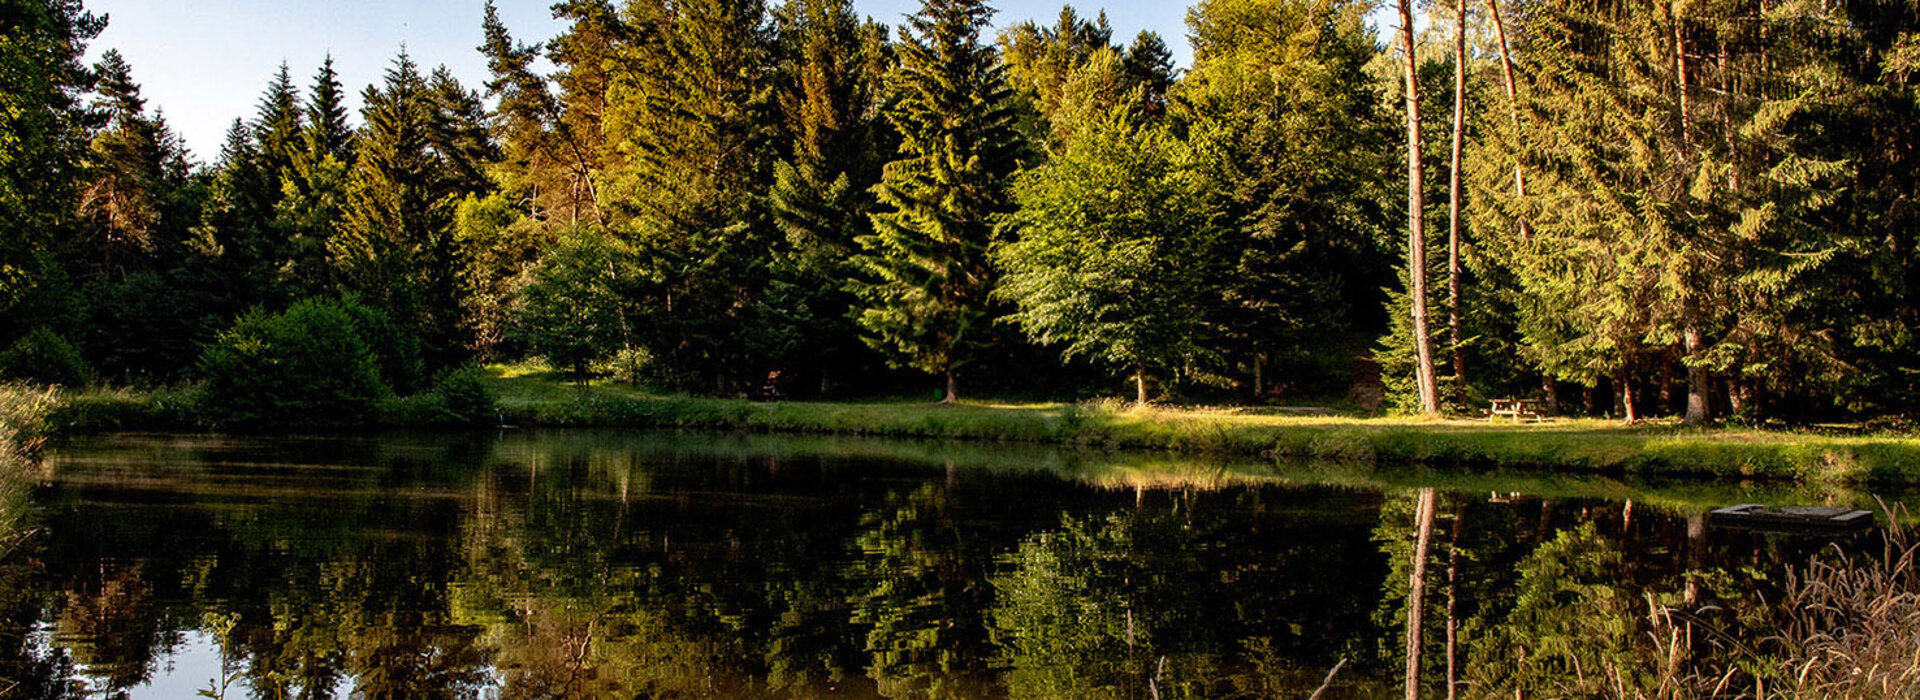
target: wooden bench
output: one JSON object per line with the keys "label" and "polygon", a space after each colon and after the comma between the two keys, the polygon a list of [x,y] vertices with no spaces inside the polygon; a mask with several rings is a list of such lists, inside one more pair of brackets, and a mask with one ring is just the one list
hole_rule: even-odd
{"label": "wooden bench", "polygon": [[1493,399],[1489,411],[1489,421],[1496,421],[1502,417],[1512,417],[1515,423],[1530,421],[1546,421],[1547,417],[1542,407],[1542,401],[1535,399]]}

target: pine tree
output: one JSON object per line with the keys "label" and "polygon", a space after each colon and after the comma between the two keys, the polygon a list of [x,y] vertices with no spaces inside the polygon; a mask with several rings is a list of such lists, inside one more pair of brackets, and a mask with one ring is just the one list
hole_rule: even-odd
{"label": "pine tree", "polygon": [[767,206],[783,238],[774,258],[765,304],[768,312],[782,319],[778,325],[795,330],[762,350],[777,355],[791,370],[817,379],[823,392],[837,373],[853,373],[861,360],[850,315],[855,300],[842,286],[853,271],[848,264],[857,237],[867,230],[871,187],[879,178],[877,104],[879,96],[868,66],[885,50],[884,29],[858,21],[848,0],[791,0],[776,15],[781,68],[778,103],[785,122],[784,158],[775,164]]}
{"label": "pine tree", "polygon": [[894,362],[946,378],[946,404],[958,401],[957,372],[967,364],[990,313],[987,296],[994,284],[987,254],[995,239],[995,222],[1009,209],[1008,184],[1017,167],[1018,140],[1007,84],[992,46],[980,40],[992,12],[979,0],[928,0],[900,31],[899,62],[888,82],[894,97],[886,116],[903,139],[896,159],[887,165],[877,191],[883,209],[872,217],[875,232],[860,239],[863,254],[856,261],[866,276],[854,286],[867,307],[859,317],[870,345],[889,355]]}
{"label": "pine tree", "polygon": [[293,179],[295,162],[300,160],[306,147],[302,108],[287,65],[282,63],[261,100],[252,126],[263,168],[275,178],[274,192],[279,193],[279,183]]}
{"label": "pine tree", "polygon": [[507,187],[524,193],[532,217],[566,226],[601,221],[594,179],[598,156],[567,115],[567,106],[551,91],[549,81],[533,69],[544,47],[515,42],[500,19],[491,0],[484,7],[482,54],[487,57],[491,77],[486,86],[488,94],[497,101],[493,120],[494,136],[504,150],[503,169]]}
{"label": "pine tree", "polygon": [[337,283],[329,262],[328,245],[346,209],[348,176],[353,160],[353,133],[349,125],[340,82],[329,55],[316,74],[307,96],[301,146],[294,159],[292,176],[284,183],[275,215],[276,226],[285,238],[284,257],[285,281],[296,296],[311,296],[334,288]]}
{"label": "pine tree", "polygon": [[440,97],[404,51],[387,72],[383,87],[369,87],[364,94],[363,127],[356,141],[357,158],[348,188],[348,206],[339,230],[329,242],[330,253],[344,286],[419,335],[431,366],[446,366],[464,355],[466,343],[460,321],[459,273],[464,268],[451,228],[454,202],[462,176],[435,150],[442,119]]}
{"label": "pine tree", "polygon": [[1132,85],[1139,90],[1139,112],[1149,118],[1157,119],[1165,115],[1167,98],[1176,81],[1176,71],[1171,53],[1162,37],[1155,32],[1142,30],[1125,52],[1124,70]]}
{"label": "pine tree", "polygon": [[655,315],[641,322],[649,334],[642,340],[679,383],[725,393],[757,390],[770,371],[754,348],[769,329],[757,312],[773,235],[762,200],[771,165],[773,86],[765,10],[761,0],[702,0],[668,3],[651,0],[628,5],[628,30],[649,38],[622,46],[620,69],[610,73],[604,128],[610,155],[601,190],[601,203],[617,226],[627,233],[654,286],[642,291]]}
{"label": "pine tree", "polygon": [[158,248],[163,211],[170,189],[181,184],[169,176],[166,136],[160,123],[148,116],[139,85],[132,79],[131,68],[117,50],[108,50],[94,69],[99,77],[99,94],[95,106],[107,119],[106,125],[93,138],[86,161],[87,171],[79,202],[79,215],[85,223],[84,234],[73,253],[86,262],[89,277],[117,277],[148,267]]}
{"label": "pine tree", "polygon": [[335,71],[333,58],[328,55],[313,80],[306,103],[305,128],[302,137],[308,157],[306,162],[316,162],[330,156],[343,163],[352,163],[352,130],[349,124],[342,86]]}
{"label": "pine tree", "polygon": [[83,63],[88,43],[104,29],[106,19],[84,12],[78,3],[61,0],[0,0],[0,15],[5,17],[5,38],[0,45],[0,97],[0,342],[7,342],[50,319],[39,317],[32,299],[54,293],[44,287],[63,275],[54,270],[50,251],[56,234],[72,222],[80,165],[88,145],[91,116],[78,98],[93,87],[94,77]]}

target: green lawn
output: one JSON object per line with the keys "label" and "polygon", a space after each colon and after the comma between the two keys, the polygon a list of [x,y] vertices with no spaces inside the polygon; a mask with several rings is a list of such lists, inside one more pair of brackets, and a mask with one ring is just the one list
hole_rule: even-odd
{"label": "green lawn", "polygon": [[1920,438],[1908,436],[1847,436],[1738,429],[1691,430],[1666,421],[1629,426],[1614,421],[1571,419],[1524,425],[1467,420],[1276,414],[1270,411],[1225,408],[1195,409],[1158,407],[1141,410],[1117,403],[1082,404],[967,402],[951,408],[916,402],[821,403],[815,402],[767,402],[654,395],[623,385],[598,382],[581,387],[528,368],[494,367],[490,372],[509,423],[528,426],[634,426],[1074,444],[1089,447],[1273,457],[1310,457],[1362,463],[1392,462],[1452,468],[1661,473],[1788,479],[1836,483],[1920,482]]}
{"label": "green lawn", "polygon": [[[1771,479],[1830,484],[1920,483],[1920,437],[1888,434],[1855,436],[1726,428],[1693,431],[1667,421],[1628,426],[1609,421],[1577,419],[1524,425],[1483,421],[1284,414],[1258,409],[1156,407],[1142,410],[1120,403],[1004,403],[977,401],[947,408],[913,401],[825,402],[769,402],[659,395],[609,381],[574,384],[536,366],[489,367],[487,380],[498,395],[502,420],[511,426],[677,428],[774,433],[952,439],[989,442],[1058,444],[1090,448],[1258,458],[1313,458],[1348,464],[1392,464],[1444,468],[1455,472],[1610,473],[1665,474]],[[97,390],[63,395],[45,420],[52,433],[204,429],[189,388],[157,391]],[[362,428],[435,427],[437,423],[420,396],[393,401]]]}

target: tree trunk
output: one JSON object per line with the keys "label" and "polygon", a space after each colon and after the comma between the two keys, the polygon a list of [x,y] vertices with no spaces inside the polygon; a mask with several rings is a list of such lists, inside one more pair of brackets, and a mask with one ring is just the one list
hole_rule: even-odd
{"label": "tree trunk", "polygon": [[[1510,121],[1515,133],[1516,145],[1522,141],[1520,111],[1518,103],[1516,73],[1497,0],[1488,0],[1488,6],[1498,42],[1503,74],[1504,89],[1508,104]],[[1527,197],[1527,191],[1522,162],[1516,152],[1514,167],[1515,194],[1523,204]],[[1523,241],[1531,239],[1530,222],[1523,209],[1519,221]]]}
{"label": "tree trunk", "polygon": [[1137,364],[1135,376],[1136,392],[1136,405],[1143,408],[1146,407],[1148,401],[1147,378],[1146,366]]}
{"label": "tree trunk", "polygon": [[1439,405],[1431,338],[1428,327],[1427,278],[1424,221],[1424,188],[1421,123],[1412,6],[1412,0],[1399,0],[1399,11],[1402,23],[1401,32],[1405,54],[1406,102],[1408,142],[1409,252],[1409,287],[1414,340],[1417,355],[1416,378],[1421,407],[1425,414],[1438,413]]}
{"label": "tree trunk", "polygon": [[1632,378],[1628,375],[1623,373],[1618,381],[1623,412],[1625,420],[1628,424],[1638,423],[1639,419],[1637,407],[1637,398]]}
{"label": "tree trunk", "polygon": [[[1712,420],[1709,401],[1710,379],[1707,368],[1698,362],[1688,364],[1687,371],[1688,386],[1687,404],[1684,422],[1687,426],[1703,426]],[[1698,323],[1697,313],[1689,302],[1684,329],[1684,346],[1688,358],[1699,358],[1706,348]]]}
{"label": "tree trunk", "polygon": [[[1681,284],[1686,285],[1682,304],[1683,342],[1687,359],[1688,393],[1684,423],[1689,426],[1702,426],[1711,419],[1708,400],[1709,380],[1706,367],[1700,361],[1705,345],[1700,328],[1700,309],[1694,288],[1698,278],[1692,258],[1698,253],[1684,253]],[[1680,121],[1679,125],[1683,160],[1691,160],[1693,152],[1691,100],[1692,88],[1684,33],[1683,4],[1676,2],[1672,7],[1673,37]]]}
{"label": "tree trunk", "polygon": [[1461,174],[1466,117],[1466,36],[1467,0],[1456,0],[1456,11],[1454,105],[1452,128],[1449,207],[1450,205],[1450,224],[1448,245],[1449,295],[1449,321],[1451,358],[1455,384],[1464,388],[1467,382],[1463,343],[1462,311],[1461,306],[1462,268],[1460,256],[1461,236],[1462,189]]}
{"label": "tree trunk", "polygon": [[1549,373],[1542,373],[1542,387],[1545,410],[1548,416],[1558,416],[1560,409],[1559,397],[1557,383],[1553,375]]}
{"label": "tree trunk", "polygon": [[958,400],[957,385],[957,379],[953,370],[950,366],[945,370],[946,390],[945,395],[939,404],[947,406],[956,405]]}
{"label": "tree trunk", "polygon": [[1425,575],[1434,517],[1434,488],[1424,488],[1419,491],[1416,510],[1416,542],[1412,557],[1406,633],[1406,666],[1405,697],[1409,700],[1418,700],[1420,688],[1419,684],[1425,600]]}

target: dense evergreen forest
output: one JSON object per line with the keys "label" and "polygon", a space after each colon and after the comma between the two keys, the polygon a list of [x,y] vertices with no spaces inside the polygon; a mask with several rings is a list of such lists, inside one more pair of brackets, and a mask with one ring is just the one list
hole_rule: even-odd
{"label": "dense evergreen forest", "polygon": [[848,0],[563,0],[552,7],[566,31],[537,44],[510,35],[489,3],[479,15],[491,78],[470,86],[401,52],[351,115],[333,65],[262,67],[266,90],[209,163],[189,155],[118,52],[85,59],[104,22],[73,0],[0,0],[0,349],[0,372],[20,381],[148,386],[194,383],[244,420],[250,396],[304,392],[349,397],[416,392],[461,366],[538,358],[571,375],[611,376],[666,391],[750,397],[1155,395],[1210,402],[1337,401],[1378,374],[1390,406],[1414,412],[1478,408],[1487,397],[1540,396],[1567,413],[1753,420],[1904,416],[1920,395],[1920,170],[1920,4],[1907,0],[1479,0],[1400,8],[1394,34],[1375,32],[1367,0],[1204,0],[1189,11],[1192,66],[1176,68],[1162,36],[1115,37],[1104,17],[1063,9],[1057,23],[991,30],[992,9],[978,0],[933,0],[892,28],[858,16]]}

